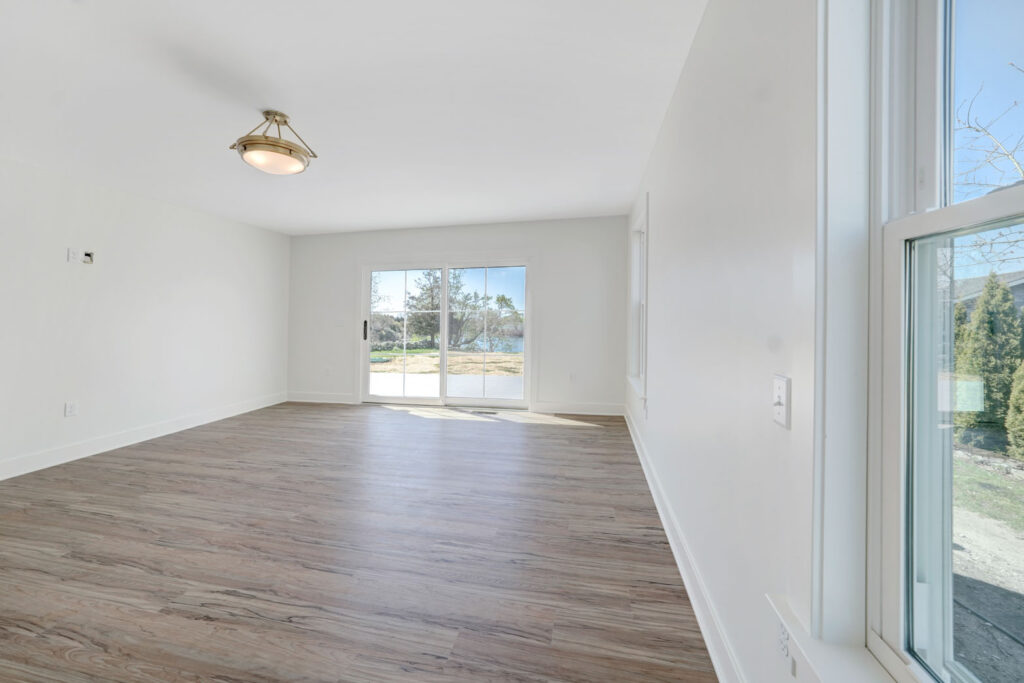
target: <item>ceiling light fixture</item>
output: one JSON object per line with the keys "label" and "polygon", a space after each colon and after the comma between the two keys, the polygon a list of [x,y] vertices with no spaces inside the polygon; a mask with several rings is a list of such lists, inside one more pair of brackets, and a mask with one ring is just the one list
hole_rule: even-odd
{"label": "ceiling light fixture", "polygon": [[[239,138],[229,149],[236,149],[246,163],[264,172],[277,175],[290,175],[300,173],[306,169],[311,158],[318,158],[316,154],[289,124],[288,116],[281,112],[273,110],[263,111],[264,120],[245,135]],[[283,138],[281,129],[283,125],[297,138],[301,145]],[[267,135],[272,126],[276,126],[277,136]],[[262,133],[254,134],[260,127],[264,127]]]}

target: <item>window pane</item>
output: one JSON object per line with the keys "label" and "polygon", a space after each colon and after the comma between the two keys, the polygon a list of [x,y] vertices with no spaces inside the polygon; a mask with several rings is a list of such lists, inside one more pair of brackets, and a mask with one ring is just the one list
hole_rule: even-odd
{"label": "window pane", "polygon": [[485,356],[484,313],[473,313],[451,312],[449,315],[447,365],[447,394],[452,397],[467,398],[483,398]]}
{"label": "window pane", "polygon": [[1017,103],[1024,98],[1024,45],[1020,32],[1024,22],[1024,3],[1019,0],[955,0],[954,5],[953,98],[953,200],[957,202],[984,195],[995,189],[1024,181],[1024,109]]}
{"label": "window pane", "polygon": [[485,290],[485,276],[486,268],[449,269],[449,307],[451,311],[478,311],[484,309],[486,305]]}
{"label": "window pane", "polygon": [[488,313],[486,348],[485,396],[489,398],[512,399],[519,400],[523,398],[524,340],[524,314],[520,311],[492,311]]}
{"label": "window pane", "polygon": [[525,267],[518,267],[500,267],[487,269],[487,289],[488,305],[495,310],[525,310]]}
{"label": "window pane", "polygon": [[405,397],[440,397],[440,312],[424,313],[408,313],[407,328],[405,366]]}
{"label": "window pane", "polygon": [[407,311],[441,311],[441,269],[428,269],[426,270],[415,270],[407,271],[407,278],[406,282],[407,296]]}
{"label": "window pane", "polygon": [[405,271],[374,271],[371,275],[371,311],[403,311],[405,296]]}
{"label": "window pane", "polygon": [[405,366],[404,348],[405,316],[401,313],[371,313],[369,341],[370,345],[370,361],[369,394],[376,396],[403,396],[403,377]]}
{"label": "window pane", "polygon": [[912,242],[912,271],[909,434],[910,448],[909,516],[912,545],[908,552],[911,650],[943,680],[970,680],[962,675],[966,670],[985,683],[1024,681],[1024,362],[1024,323],[1020,312],[1024,299],[1024,225],[1016,224],[952,236],[934,236]]}

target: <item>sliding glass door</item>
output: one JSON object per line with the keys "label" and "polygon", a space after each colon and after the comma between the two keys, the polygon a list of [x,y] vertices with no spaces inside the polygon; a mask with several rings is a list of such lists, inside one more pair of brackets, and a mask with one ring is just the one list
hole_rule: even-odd
{"label": "sliding glass door", "polygon": [[436,269],[374,271],[371,276],[370,315],[368,328],[369,362],[368,390],[370,395],[395,398],[439,398],[441,394],[441,269]]}
{"label": "sliding glass door", "polygon": [[367,375],[364,397],[368,401],[408,400],[413,402],[506,405],[523,404],[526,395],[525,348],[526,314],[526,266],[473,266],[370,271],[369,277],[369,304],[364,334]]}

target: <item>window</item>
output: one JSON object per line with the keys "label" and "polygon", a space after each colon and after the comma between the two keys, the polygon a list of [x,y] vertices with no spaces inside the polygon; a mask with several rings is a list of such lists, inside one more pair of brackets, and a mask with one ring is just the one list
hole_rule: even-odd
{"label": "window", "polygon": [[880,2],[886,27],[880,35],[883,92],[878,155],[878,220],[882,225],[881,359],[873,361],[880,386],[879,447],[870,462],[873,498],[869,528],[869,647],[898,680],[955,683],[999,683],[1024,680],[1024,271],[1024,117],[1016,103],[1024,91],[1024,46],[1011,35],[1024,21],[1024,3],[922,0],[915,3]]}
{"label": "window", "polygon": [[952,7],[949,57],[952,75],[950,107],[953,169],[951,175],[954,202],[980,197],[1000,188],[1024,182],[1024,109],[1020,102],[1024,89],[1024,51],[1020,39],[1020,27],[1024,17],[1024,7],[1018,0],[956,0]]}
{"label": "window", "polygon": [[964,233],[932,235],[911,240],[908,253],[910,280],[909,324],[908,484],[908,646],[939,680],[999,682],[1020,681],[1024,675],[1024,361],[1021,309],[1024,299],[1024,224],[1014,222],[983,227]]}
{"label": "window", "polygon": [[629,360],[628,375],[634,390],[642,401],[646,401],[647,307],[647,231],[646,210],[630,231],[630,283]]}

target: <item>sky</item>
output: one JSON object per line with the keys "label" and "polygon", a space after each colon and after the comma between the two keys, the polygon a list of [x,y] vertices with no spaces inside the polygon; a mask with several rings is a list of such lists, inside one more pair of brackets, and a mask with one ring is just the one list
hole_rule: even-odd
{"label": "sky", "polygon": [[[1016,144],[1024,135],[1024,72],[1014,69],[1013,63],[1024,69],[1024,41],[1021,36],[1024,25],[1024,0],[954,0],[953,105],[954,114],[961,118],[966,117],[968,103],[974,98],[974,105],[971,117],[987,125],[1016,102],[1021,102],[990,127],[999,140],[1008,146]],[[960,173],[977,165],[985,154],[965,149],[977,133],[957,130],[954,134],[954,200],[959,201],[985,194],[990,188],[969,187],[961,182]],[[987,166],[975,174],[976,181],[1002,185],[1024,180],[1010,162],[1001,162],[999,171]],[[1016,156],[1024,164],[1024,150]]]}
{"label": "sky", "polygon": [[[1024,0],[954,0],[953,113],[966,116],[966,104],[974,98],[973,117],[987,125],[1010,107],[1010,111],[991,126],[991,130],[1004,145],[1011,147],[1024,137],[1024,74],[1013,67],[1012,62],[1024,69]],[[1002,246],[991,252],[969,247],[980,237],[993,237],[994,231],[956,238],[956,271],[958,279],[988,275],[989,271],[1008,272],[1024,270],[1024,225],[1003,230],[1002,242],[1018,236],[1022,241],[1022,248]],[[993,189],[969,186],[961,182],[960,173],[977,165],[985,154],[965,149],[977,134],[965,131],[955,131],[953,157],[954,175],[953,202],[981,196]],[[974,173],[974,180],[985,184],[1008,185],[1023,179],[1008,161],[1002,161],[997,169],[986,166]],[[1024,149],[1015,156],[1024,164]]]}
{"label": "sky", "polygon": [[[516,310],[525,310],[525,286],[526,268],[521,266],[503,267],[450,269],[454,273],[457,269],[461,274],[464,293],[477,292],[481,297],[490,296],[492,302],[500,295],[510,297]],[[423,269],[416,270],[380,271],[373,272],[378,282],[376,292],[379,298],[373,310],[378,311],[399,312],[405,309],[403,293],[407,291],[411,297],[418,293],[416,282],[424,273]]]}

